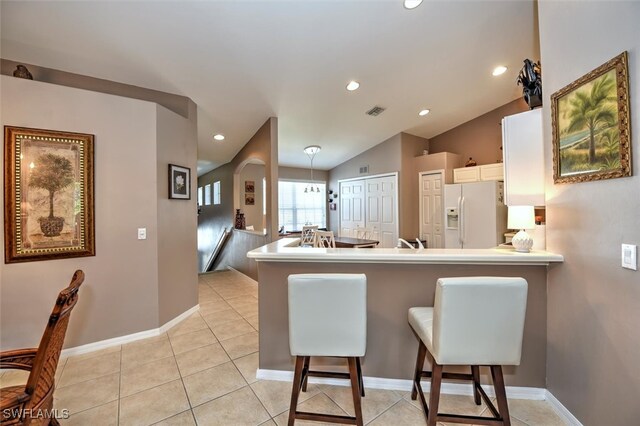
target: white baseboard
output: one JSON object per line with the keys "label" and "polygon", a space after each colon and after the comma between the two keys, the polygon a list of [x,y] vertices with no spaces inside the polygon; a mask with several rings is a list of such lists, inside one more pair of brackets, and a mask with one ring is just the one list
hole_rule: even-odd
{"label": "white baseboard", "polygon": [[136,341],[143,339],[160,335],[190,316],[199,309],[199,304],[198,304],[169,321],[160,327],[153,329],[113,338],[87,344],[62,350],[61,357],[66,357],[79,355],[103,349]]}
{"label": "white baseboard", "polygon": [[[583,426],[579,420],[556,398],[545,388],[522,387],[506,386],[507,398],[533,400],[546,400],[557,414],[570,426]],[[366,388],[391,390],[406,391],[412,391],[412,380],[380,378],[364,376],[363,380]],[[262,369],[258,369],[256,373],[256,378],[260,380],[293,381],[293,371]],[[443,383],[441,389],[442,394],[473,396],[472,384]],[[330,378],[309,377],[309,383],[325,384],[343,386],[350,386],[349,382],[345,380]],[[495,394],[493,386],[482,385],[488,396],[494,397]],[[429,384],[429,380],[422,380],[423,387],[428,389]]]}
{"label": "white baseboard", "polygon": [[547,390],[546,393],[546,400],[551,406],[554,410],[568,425],[573,426],[583,426],[581,422],[555,397],[551,392]]}
{"label": "white baseboard", "polygon": [[[407,391],[412,391],[412,380],[371,377],[365,376],[363,379],[365,387],[375,389]],[[508,397],[516,399],[544,400],[547,394],[547,390],[543,388],[523,387],[506,386],[506,392]],[[256,373],[256,378],[266,380],[287,381],[291,382],[293,379],[293,371],[258,369]],[[443,383],[441,389],[442,394],[461,395],[473,395],[473,389],[471,384]],[[342,386],[350,386],[347,380],[328,378],[309,377],[309,383],[328,384]],[[495,396],[493,386],[482,385],[487,395],[491,397]],[[428,380],[422,381],[424,387],[428,388],[429,384]]]}

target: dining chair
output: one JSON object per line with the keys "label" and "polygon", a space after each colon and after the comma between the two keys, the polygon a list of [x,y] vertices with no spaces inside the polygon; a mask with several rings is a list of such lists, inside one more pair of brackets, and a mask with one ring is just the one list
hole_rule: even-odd
{"label": "dining chair", "polygon": [[53,395],[55,387],[55,375],[70,318],[70,314],[78,299],[78,291],[85,278],[82,270],[76,270],[68,287],[62,290],[59,294],[47,323],[38,348],[22,349],[17,349],[0,352],[0,369],[17,369],[30,371],[26,385],[11,386],[0,388],[0,425],[59,425],[58,420],[53,415]]}
{"label": "dining chair", "polygon": [[336,248],[335,240],[333,231],[316,231],[314,235],[315,235],[314,242],[313,246],[319,248]]}
{"label": "dining chair", "polygon": [[318,225],[305,225],[302,229],[301,237],[300,242],[300,246],[305,246],[310,247],[314,246],[314,238],[315,238],[314,234],[318,229]]}
{"label": "dining chair", "polygon": [[373,232],[374,231],[370,228],[364,227],[356,227],[355,233],[355,237],[358,239],[371,239]]}

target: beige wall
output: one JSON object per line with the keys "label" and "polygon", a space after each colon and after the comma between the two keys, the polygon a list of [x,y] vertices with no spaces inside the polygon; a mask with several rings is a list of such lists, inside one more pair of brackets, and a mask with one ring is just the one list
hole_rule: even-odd
{"label": "beige wall", "polygon": [[[221,184],[221,205],[203,206],[198,217],[198,252],[199,270],[203,271],[219,239],[224,227],[233,227],[235,214],[234,205],[234,178],[240,185],[240,178],[239,174],[245,164],[250,160],[261,160],[265,165],[265,175],[267,183],[266,210],[267,242],[277,239],[278,231],[278,189],[277,118],[272,117],[268,119],[230,162],[203,175],[198,178],[198,187],[219,180]],[[248,269],[241,265],[224,261],[222,267],[231,266],[243,272]],[[226,250],[240,250],[240,245],[227,244]],[[227,255],[225,259],[239,259],[234,255]],[[254,268],[254,264],[249,267]]]}
{"label": "beige wall", "polygon": [[[546,342],[546,284],[547,270],[546,266],[477,265],[336,263],[288,262],[258,262],[260,295],[259,299],[260,333],[260,369],[293,370],[293,361],[289,349],[288,338],[287,275],[321,271],[329,273],[364,273],[367,277],[367,350],[363,360],[363,372],[365,376],[399,379],[411,379],[413,372],[419,342],[407,322],[407,313],[410,307],[421,306],[433,306],[436,282],[440,276],[522,276],[528,281],[527,312],[524,328],[521,365],[504,368],[506,385],[545,388]],[[330,364],[339,369],[340,362],[329,358],[319,361]],[[483,383],[491,382],[484,375],[489,373],[483,369]],[[462,372],[468,372],[468,366]]]}
{"label": "beige wall", "polygon": [[[158,194],[167,189],[167,179],[159,181],[157,170],[159,158],[156,141],[158,112],[155,104],[147,102],[44,83],[1,76],[2,94],[1,100],[2,124],[95,134],[95,220],[96,256],[79,258],[3,265],[1,272],[0,302],[1,314],[1,345],[3,349],[37,345],[57,293],[67,285],[75,268],[83,269],[87,277],[80,293],[80,300],[73,314],[65,345],[71,347],[156,328],[160,325],[159,317],[172,310],[167,307],[160,309],[159,292],[165,293],[166,288],[159,289],[159,255],[164,259],[166,252],[157,248],[163,232],[159,228],[159,211]],[[195,232],[189,223],[175,222],[176,232],[186,234]],[[194,284],[195,268],[188,277],[176,277],[187,287]],[[137,240],[137,227],[147,227],[148,240]],[[186,261],[195,255],[193,247],[178,256]],[[177,160],[195,164],[195,160],[185,156]],[[180,302],[187,305],[188,296]],[[197,303],[197,298],[192,300],[190,307]],[[195,294],[187,288],[185,294]]]}
{"label": "beige wall", "polygon": [[[417,176],[414,171],[414,158],[429,146],[429,140],[420,137],[404,133],[399,133],[355,157],[329,170],[329,179],[328,188],[338,192],[338,180],[353,178],[389,173],[398,172],[399,237],[412,239],[418,236],[418,211]],[[339,229],[339,210],[340,199],[337,198],[338,209],[329,213],[329,228],[337,233]],[[360,166],[369,165],[369,173],[360,175],[359,170]]]}
{"label": "beige wall", "polygon": [[401,133],[401,167],[399,191],[399,200],[400,232],[399,236],[408,240],[412,240],[419,237],[419,206],[418,181],[417,172],[415,168],[415,160],[416,156],[421,155],[424,149],[428,149],[429,145],[429,141],[423,138],[405,133]]}
{"label": "beige wall", "polygon": [[[265,166],[257,164],[247,164],[242,170],[240,174],[240,183],[239,187],[240,203],[242,211],[245,215],[246,223],[247,226],[252,225],[256,231],[262,231],[266,223],[264,219],[263,210],[263,178],[265,178]],[[254,205],[245,205],[245,180],[254,181]]]}
{"label": "beige wall", "polygon": [[503,158],[501,148],[502,142],[501,120],[505,116],[514,114],[528,110],[528,107],[521,97],[511,102],[478,117],[430,139],[429,143],[429,153],[448,152],[459,154],[463,157],[463,164],[472,156],[478,165],[495,163]]}
{"label": "beige wall", "polygon": [[33,76],[34,80],[64,86],[121,96],[128,98],[143,100],[156,103],[186,118],[193,117],[190,112],[192,101],[187,97],[141,87],[73,73],[5,59],[0,59],[0,73],[11,77],[18,64],[25,65]]}
{"label": "beige wall", "polygon": [[[157,104],[157,163],[158,259],[159,324],[164,324],[192,307],[198,303],[196,240],[197,220],[197,188],[196,184],[197,136],[196,105],[190,101],[189,119],[184,118]],[[168,199],[168,167],[169,163],[191,168],[191,201]]]}
{"label": "beige wall", "polygon": [[[328,188],[338,192],[338,180],[394,172],[399,172],[401,168],[401,135],[400,133],[335,167],[329,171],[329,177]],[[328,228],[337,234],[339,231],[339,222],[340,200],[338,197],[337,202],[338,206],[337,210],[329,212],[328,223]],[[359,174],[359,167],[369,165],[369,174]]]}
{"label": "beige wall", "polygon": [[[544,88],[544,133],[545,137],[547,249],[564,255],[566,263],[550,270],[548,286],[548,388],[584,425],[638,424],[640,381],[640,272],[621,269],[621,243],[640,244],[640,177],[636,176],[640,168],[640,103],[640,2],[563,2],[541,1],[539,5],[540,41]],[[550,95],[625,50],[629,51],[629,68],[632,134],[633,166],[635,177],[573,184],[554,185],[552,179],[552,155]]]}
{"label": "beige wall", "polygon": [[[286,167],[280,166],[278,169],[279,179],[307,181],[310,180],[310,168],[302,168]],[[329,172],[325,170],[318,170],[314,168],[313,172],[314,180],[326,182],[328,183],[329,176]]]}

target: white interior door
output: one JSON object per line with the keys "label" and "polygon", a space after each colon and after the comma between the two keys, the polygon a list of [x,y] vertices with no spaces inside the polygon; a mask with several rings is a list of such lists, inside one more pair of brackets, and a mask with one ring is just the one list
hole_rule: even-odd
{"label": "white interior door", "polygon": [[340,199],[339,197],[340,215],[340,222],[339,235],[345,237],[355,237],[356,233],[356,227],[365,227],[365,184],[364,180],[359,180],[355,181],[350,181],[340,182],[339,187]]}
{"label": "white interior door", "polygon": [[427,248],[444,248],[443,219],[444,212],[443,205],[443,176],[440,171],[435,173],[425,173],[420,175],[420,238],[427,241]]}
{"label": "white interior door", "polygon": [[398,236],[398,213],[397,178],[395,175],[366,179],[366,199],[365,226],[373,231],[373,238],[379,241],[378,247],[390,248],[397,246]]}

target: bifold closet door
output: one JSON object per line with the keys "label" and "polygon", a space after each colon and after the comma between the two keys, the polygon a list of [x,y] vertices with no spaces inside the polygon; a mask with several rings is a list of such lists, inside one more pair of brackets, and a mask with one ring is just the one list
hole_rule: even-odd
{"label": "bifold closet door", "polygon": [[352,181],[340,182],[340,196],[337,203],[340,207],[340,230],[339,235],[345,237],[356,237],[356,228],[365,226],[365,180]]}
{"label": "bifold closet door", "polygon": [[373,238],[380,241],[378,247],[392,248],[396,246],[398,239],[398,223],[397,192],[397,178],[393,176],[366,179],[366,197],[365,220],[365,226],[370,229],[374,229]]}

